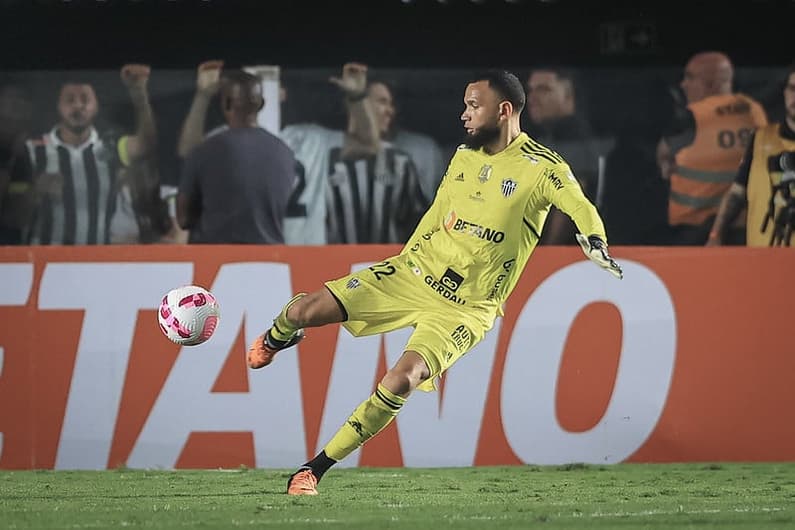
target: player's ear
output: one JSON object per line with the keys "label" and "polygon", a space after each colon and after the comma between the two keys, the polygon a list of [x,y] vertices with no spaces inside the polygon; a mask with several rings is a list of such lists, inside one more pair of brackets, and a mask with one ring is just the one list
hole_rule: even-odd
{"label": "player's ear", "polygon": [[506,100],[507,101],[502,101],[499,105],[499,112],[498,116],[501,118],[509,118],[513,113],[513,106],[511,102]]}

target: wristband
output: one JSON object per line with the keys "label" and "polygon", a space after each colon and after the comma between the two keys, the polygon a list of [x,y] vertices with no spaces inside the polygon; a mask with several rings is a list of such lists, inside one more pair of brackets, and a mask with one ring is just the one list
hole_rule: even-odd
{"label": "wristband", "polygon": [[361,101],[367,97],[367,91],[365,90],[357,94],[351,95],[346,95],[346,101],[350,103],[353,103]]}

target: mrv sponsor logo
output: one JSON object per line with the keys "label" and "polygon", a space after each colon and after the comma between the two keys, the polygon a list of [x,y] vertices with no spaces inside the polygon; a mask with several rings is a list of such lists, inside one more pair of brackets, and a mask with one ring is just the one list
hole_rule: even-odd
{"label": "mrv sponsor logo", "polygon": [[437,281],[431,275],[426,275],[424,279],[425,283],[444,298],[460,305],[465,305],[466,301],[457,296],[455,293],[463,282],[465,278],[448,267],[443,276]]}
{"label": "mrv sponsor logo", "polygon": [[466,234],[495,243],[499,243],[503,241],[505,237],[505,233],[496,229],[471,222],[458,217],[454,211],[449,213],[445,221],[445,226],[448,231],[453,231]]}

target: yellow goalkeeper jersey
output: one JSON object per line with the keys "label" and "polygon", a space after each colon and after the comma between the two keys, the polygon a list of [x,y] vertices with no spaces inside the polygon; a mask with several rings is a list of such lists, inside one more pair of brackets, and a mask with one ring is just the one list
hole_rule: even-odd
{"label": "yellow goalkeeper jersey", "polygon": [[604,226],[595,207],[586,197],[568,165],[560,155],[522,133],[505,149],[493,155],[461,146],[457,149],[439,186],[433,203],[421,220],[401,253],[437,294],[466,308],[488,310],[501,314],[501,306],[513,289],[538,241],[551,205],[555,206],[572,218],[582,234],[599,236],[606,241]]}

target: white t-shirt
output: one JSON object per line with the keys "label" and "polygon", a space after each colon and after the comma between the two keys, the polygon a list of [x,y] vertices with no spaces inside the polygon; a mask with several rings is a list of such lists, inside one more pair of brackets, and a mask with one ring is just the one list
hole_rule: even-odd
{"label": "white t-shirt", "polygon": [[327,243],[326,220],[326,196],[330,171],[330,154],[332,150],[342,148],[344,140],[344,132],[339,130],[331,130],[316,124],[294,124],[281,129],[280,137],[293,151],[298,164],[296,186],[288,204],[287,213],[283,226],[285,242],[290,245],[323,245]]}

